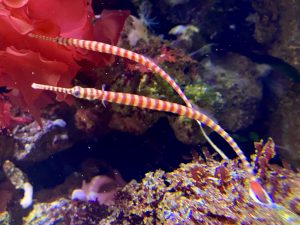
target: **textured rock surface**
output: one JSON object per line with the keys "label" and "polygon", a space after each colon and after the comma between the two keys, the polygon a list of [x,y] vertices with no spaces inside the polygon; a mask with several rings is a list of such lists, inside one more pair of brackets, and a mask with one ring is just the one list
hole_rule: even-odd
{"label": "textured rock surface", "polygon": [[[231,53],[222,58],[214,57],[210,60],[204,61],[202,64],[204,68],[199,74],[203,81],[212,89],[220,95],[219,104],[212,105],[213,109],[212,110],[214,115],[223,127],[231,131],[236,131],[240,129],[244,129],[251,125],[259,112],[259,105],[261,102],[263,96],[262,89],[262,85],[260,79],[264,74],[265,70],[260,70],[260,66],[254,63],[246,57],[236,54]],[[205,108],[205,106],[201,106],[201,100],[198,105]]]}
{"label": "textured rock surface", "polygon": [[272,125],[271,123],[270,133],[278,145],[278,151],[283,158],[294,165],[294,166],[299,167],[300,163],[300,135],[299,137],[300,129],[300,97],[298,93],[291,90],[284,98],[282,98],[275,113],[273,114]]}
{"label": "textured rock surface", "polygon": [[27,125],[23,126],[19,126],[15,128],[12,134],[8,136],[6,135],[0,136],[2,140],[0,146],[0,160],[11,159],[25,161],[39,161],[47,158],[57,152],[64,150],[72,145],[72,143],[69,138],[68,131],[66,127],[66,122],[61,119],[53,120],[48,120],[44,119],[43,122],[43,128],[40,127],[37,122],[33,122]]}
{"label": "textured rock surface", "polygon": [[260,0],[258,1],[253,1],[253,6],[256,13],[251,16],[251,20],[255,22],[255,31],[254,36],[257,41],[267,47],[269,54],[273,56],[281,59],[293,66],[300,72],[300,35],[299,31],[300,21],[299,15],[300,11],[300,5],[298,1],[286,1],[282,0],[278,1]]}
{"label": "textured rock surface", "polygon": [[117,193],[115,197],[115,203],[112,207],[102,206],[92,202],[89,203],[59,199],[50,203],[37,203],[29,215],[24,218],[24,224],[53,224],[57,223],[72,224],[186,224],[271,224],[287,224],[288,216],[296,225],[300,220],[300,200],[298,194],[300,190],[300,175],[291,171],[291,170],[268,164],[269,160],[275,155],[273,142],[270,140],[263,146],[262,142],[255,144],[257,155],[253,157],[257,175],[277,206],[273,208],[255,203],[249,196],[247,175],[236,160],[225,161],[220,163],[213,160],[210,155],[206,153],[206,162],[196,157],[192,163],[181,164],[180,168],[168,173],[161,170],[147,173],[141,182],[132,181]]}

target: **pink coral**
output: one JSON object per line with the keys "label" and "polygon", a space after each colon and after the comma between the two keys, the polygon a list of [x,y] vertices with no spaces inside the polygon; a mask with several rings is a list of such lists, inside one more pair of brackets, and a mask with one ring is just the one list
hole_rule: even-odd
{"label": "pink coral", "polygon": [[22,106],[26,106],[35,117],[39,119],[39,110],[41,102],[48,103],[45,100],[46,95],[41,93],[37,93],[29,87],[31,83],[41,81],[48,84],[55,85],[70,86],[72,80],[80,69],[85,65],[93,66],[104,65],[111,62],[113,58],[69,47],[59,46],[53,43],[49,43],[28,37],[30,32],[54,36],[59,35],[107,42],[111,44],[116,44],[125,20],[130,13],[126,11],[104,11],[101,18],[93,24],[95,18],[90,5],[92,2],[85,0],[67,0],[63,1],[57,0],[50,1],[38,0],[0,0],[0,53],[1,57],[0,66],[0,85],[16,89],[14,99],[23,100]]}

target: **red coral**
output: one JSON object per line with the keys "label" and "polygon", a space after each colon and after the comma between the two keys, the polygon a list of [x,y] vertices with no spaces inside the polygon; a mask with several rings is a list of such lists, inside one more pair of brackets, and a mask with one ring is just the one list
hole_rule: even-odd
{"label": "red coral", "polygon": [[161,49],[161,51],[160,55],[156,57],[156,61],[159,63],[169,62],[172,63],[176,63],[178,60],[178,56],[176,56],[176,54],[173,50],[168,48],[165,46],[164,45]]}
{"label": "red coral", "polygon": [[[160,54],[155,56],[152,60],[155,64],[162,64],[167,62],[168,63],[175,63],[178,61],[178,57],[174,51],[174,50],[171,49],[166,47],[167,46],[162,46],[161,51],[160,49]],[[134,62],[129,61],[125,61],[126,69],[131,72],[135,71],[139,71],[141,73],[148,73],[150,72],[149,69],[142,65],[138,64],[137,64]]]}
{"label": "red coral", "polygon": [[10,123],[10,116],[11,104],[10,104],[7,102],[5,102],[1,100],[0,103],[0,130],[4,129],[8,127]]}
{"label": "red coral", "polygon": [[254,143],[256,155],[254,162],[255,162],[256,169],[257,169],[260,176],[260,178],[264,178],[268,169],[269,165],[269,161],[274,157],[276,153],[275,150],[275,144],[274,142],[270,137],[267,142],[264,145],[262,139],[260,142],[256,142]]}
{"label": "red coral", "polygon": [[22,7],[28,3],[28,0],[3,0],[3,3],[7,6],[13,8],[18,8]]}
{"label": "red coral", "polygon": [[15,126],[14,125],[26,123],[30,121],[30,119],[26,117],[17,117],[12,115],[11,113],[11,109],[12,105],[9,102],[2,99],[0,101],[0,134],[4,128],[5,129]]}
{"label": "red coral", "polygon": [[[123,28],[125,21],[130,14],[130,12],[128,11],[112,10],[103,10],[101,14],[101,19],[97,20],[94,27],[94,40],[114,45],[118,42],[119,37]],[[111,63],[114,57],[106,55],[106,57],[102,59],[104,63]]]}
{"label": "red coral", "polygon": [[[51,84],[55,86],[59,83],[64,83],[65,86],[68,82],[66,78],[71,78],[70,72],[67,65],[65,63],[53,61],[49,61],[41,57],[39,53],[36,53],[29,50],[25,50],[19,51],[13,48],[7,48],[6,51],[0,51],[1,62],[0,64],[5,68],[5,72],[0,77],[0,83],[13,88],[20,91],[20,93],[16,92],[16,91],[10,94],[10,98],[15,101],[23,98],[24,102],[28,107],[28,109],[37,119],[39,115],[35,109],[45,105],[40,103],[50,103],[45,99],[46,95],[43,95],[43,99],[38,99],[42,92],[38,91],[32,91],[31,86],[32,81]],[[22,102],[18,102],[19,104]]]}
{"label": "red coral", "polygon": [[[50,1],[38,0],[0,0],[0,53],[1,57],[0,66],[0,85],[16,89],[19,93],[18,98],[22,100],[33,115],[38,119],[40,104],[37,103],[45,102],[46,95],[31,89],[31,83],[35,82],[39,82],[51,85],[58,85],[67,87],[71,85],[71,81],[79,70],[85,65],[93,66],[104,65],[112,61],[111,57],[106,56],[69,47],[59,46],[55,44],[36,39],[29,38],[28,33],[32,32],[52,36],[62,35],[62,36],[79,38],[106,42],[112,44],[116,44],[125,20],[130,13],[126,11],[104,11],[101,18],[93,25],[93,21],[95,18],[88,0],[54,0]],[[106,31],[109,27],[110,31]]]}

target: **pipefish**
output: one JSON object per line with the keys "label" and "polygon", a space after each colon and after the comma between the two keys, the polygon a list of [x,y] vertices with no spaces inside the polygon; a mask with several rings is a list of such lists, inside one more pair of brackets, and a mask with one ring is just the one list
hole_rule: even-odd
{"label": "pipefish", "polygon": [[72,95],[77,98],[85,99],[90,100],[97,100],[120,104],[127,105],[135,106],[144,109],[150,109],[152,110],[169,112],[199,121],[203,124],[209,127],[223,138],[232,148],[241,160],[248,175],[250,184],[249,187],[249,193],[253,200],[259,203],[267,205],[272,203],[271,199],[267,193],[259,183],[256,179],[252,168],[242,151],[237,144],[233,139],[225,130],[206,115],[192,108],[187,107],[179,104],[157,99],[133,94],[100,90],[92,88],[83,88],[79,86],[76,86],[72,88],[66,88],[47,85],[33,83],[32,88],[36,89],[45,90],[67,94]]}
{"label": "pipefish", "polygon": [[[181,98],[188,107],[192,108],[193,106],[179,86],[170,75],[148,58],[140,54],[131,51],[126,49],[104,43],[100,42],[71,38],[59,37],[51,37],[30,33],[29,36],[35,38],[42,40],[53,42],[62,45],[67,46],[71,46],[93,51],[101,53],[105,53],[125,58],[138,63],[144,66],[152,72],[157,74],[171,86],[174,90]],[[218,148],[208,136],[204,130],[200,122],[197,121],[200,127],[202,133],[205,138],[213,148],[224,160],[229,158],[224,154],[222,150]]]}

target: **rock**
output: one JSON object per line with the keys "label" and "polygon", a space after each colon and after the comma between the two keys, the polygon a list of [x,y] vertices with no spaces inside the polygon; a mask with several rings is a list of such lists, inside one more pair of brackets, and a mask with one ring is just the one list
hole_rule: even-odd
{"label": "rock", "polygon": [[255,23],[255,29],[254,36],[258,43],[262,44],[267,47],[268,53],[274,57],[279,58],[288,63],[294,67],[300,72],[300,36],[299,29],[300,19],[298,15],[300,14],[300,5],[298,1],[288,1],[280,0],[278,1],[262,0],[252,2],[255,13],[248,18]]}
{"label": "rock", "polygon": [[300,98],[298,90],[290,90],[287,95],[286,95],[281,99],[276,111],[272,114],[272,120],[270,128],[270,133],[276,142],[278,151],[281,157],[296,167],[300,167],[300,135],[299,137],[300,129]]}

